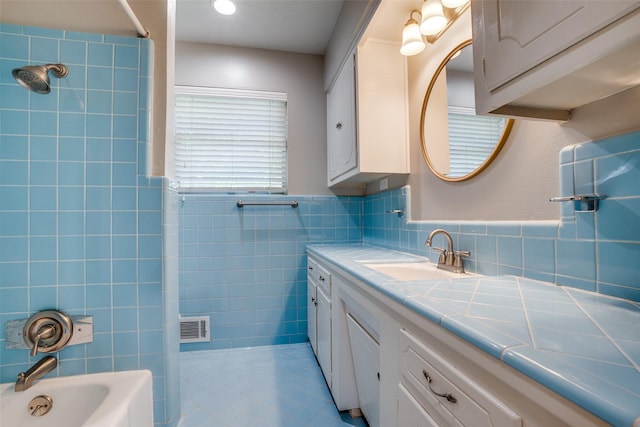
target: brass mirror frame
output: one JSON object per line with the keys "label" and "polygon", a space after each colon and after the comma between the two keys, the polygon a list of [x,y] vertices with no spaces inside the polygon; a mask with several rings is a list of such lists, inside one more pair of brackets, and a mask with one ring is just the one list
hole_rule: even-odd
{"label": "brass mirror frame", "polygon": [[454,55],[465,47],[472,44],[472,38],[461,43],[457,46],[446,56],[437,69],[427,89],[422,106],[420,124],[420,132],[421,146],[423,157],[430,170],[439,178],[445,181],[452,182],[458,182],[468,180],[478,175],[486,169],[498,155],[508,138],[514,123],[514,119],[507,119],[504,129],[500,138],[494,149],[484,162],[471,172],[460,177],[451,177],[441,174],[433,164],[428,156],[425,137],[425,120],[428,101],[432,91],[441,72],[446,66],[449,61]]}

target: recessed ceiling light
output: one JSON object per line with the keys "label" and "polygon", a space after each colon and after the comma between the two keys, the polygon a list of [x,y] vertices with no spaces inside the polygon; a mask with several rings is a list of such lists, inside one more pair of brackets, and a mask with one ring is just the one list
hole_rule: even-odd
{"label": "recessed ceiling light", "polygon": [[234,14],[236,10],[236,6],[235,5],[232,1],[228,0],[215,0],[213,4],[215,10],[221,14],[226,15],[230,15]]}

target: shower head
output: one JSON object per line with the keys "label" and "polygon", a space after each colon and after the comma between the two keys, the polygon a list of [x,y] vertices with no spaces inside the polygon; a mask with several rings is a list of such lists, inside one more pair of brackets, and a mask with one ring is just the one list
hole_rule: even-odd
{"label": "shower head", "polygon": [[60,78],[67,76],[68,72],[68,68],[62,64],[48,64],[44,65],[26,66],[25,67],[13,69],[12,74],[18,83],[24,87],[34,92],[41,94],[46,94],[50,92],[50,82],[48,74],[49,69],[55,77]]}

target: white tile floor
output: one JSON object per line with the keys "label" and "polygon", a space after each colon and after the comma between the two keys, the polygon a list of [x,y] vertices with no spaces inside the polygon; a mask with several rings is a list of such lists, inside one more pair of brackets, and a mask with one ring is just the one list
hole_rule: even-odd
{"label": "white tile floor", "polygon": [[242,349],[189,352],[180,354],[182,419],[180,427],[293,427],[310,426],[325,427],[366,426],[362,418],[351,419],[347,414],[340,414],[337,410],[309,344],[301,344],[270,346]]}

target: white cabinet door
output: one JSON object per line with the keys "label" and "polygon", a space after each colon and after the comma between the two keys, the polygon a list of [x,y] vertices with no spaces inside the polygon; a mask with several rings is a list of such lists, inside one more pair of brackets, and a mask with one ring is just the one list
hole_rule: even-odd
{"label": "white cabinet door", "polygon": [[316,298],[317,306],[317,351],[316,353],[318,361],[328,385],[330,388],[332,384],[331,347],[331,303],[329,297],[325,295],[321,288],[317,286],[317,294]]}
{"label": "white cabinet door", "polygon": [[347,183],[365,183],[393,174],[409,174],[409,149],[406,77],[406,58],[399,53],[399,45],[391,43],[370,39],[360,44],[346,61],[327,97],[327,169],[329,186]]}
{"label": "white cabinet door", "polygon": [[335,179],[357,167],[357,149],[355,91],[355,61],[353,54],[338,74],[337,79],[327,97],[327,123],[328,175],[329,185]]}
{"label": "white cabinet door", "polygon": [[567,0],[534,1],[492,0],[481,2],[484,9],[485,49],[484,64],[487,89],[492,90],[514,78],[553,56],[572,46],[623,16],[639,6],[636,1]]}
{"label": "white cabinet door", "polygon": [[441,425],[432,418],[408,391],[403,385],[399,385],[398,402],[398,408],[397,425],[401,427],[441,427]]}
{"label": "white cabinet door", "polygon": [[536,1],[484,0],[472,3],[476,112],[564,121],[569,120],[571,110],[625,90],[637,85],[637,53],[640,49],[640,2],[631,0],[610,1],[592,0],[552,0]]}
{"label": "white cabinet door", "polygon": [[379,372],[380,367],[379,354],[379,345],[355,320],[351,315],[347,314],[347,321],[351,346],[356,383],[360,408],[371,427],[379,427],[380,423],[380,395]]}
{"label": "white cabinet door", "polygon": [[308,335],[311,346],[313,350],[314,354],[317,354],[317,334],[316,317],[317,305],[316,286],[312,279],[308,277],[307,294],[308,292],[307,306],[308,328]]}

